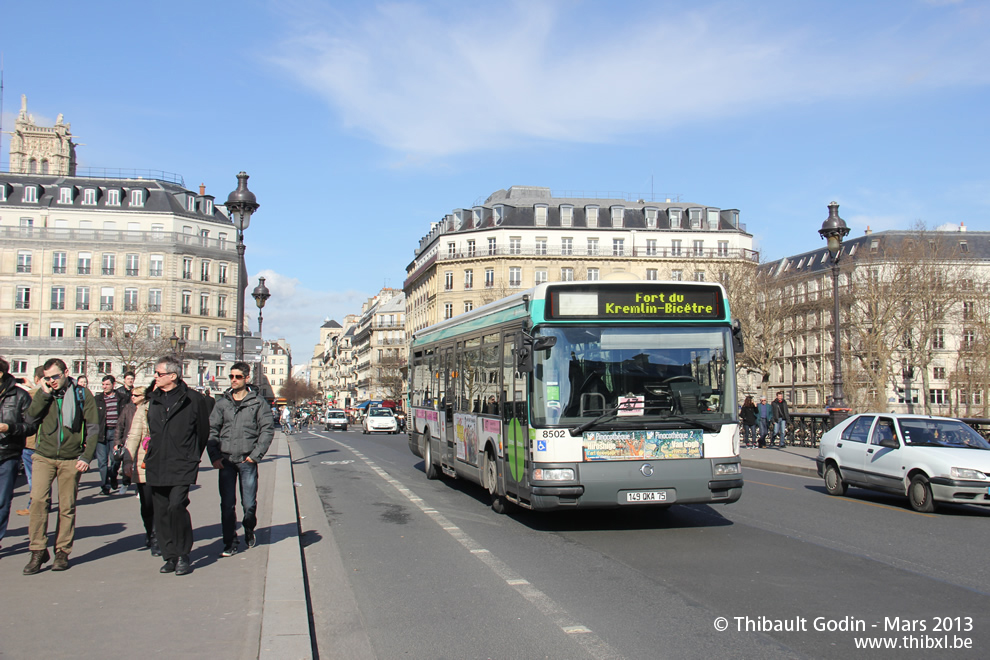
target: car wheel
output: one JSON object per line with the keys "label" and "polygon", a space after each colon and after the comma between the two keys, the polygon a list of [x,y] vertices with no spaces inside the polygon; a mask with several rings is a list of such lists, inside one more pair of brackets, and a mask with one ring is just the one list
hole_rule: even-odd
{"label": "car wheel", "polygon": [[485,453],[484,479],[486,488],[491,498],[491,507],[494,512],[501,514],[507,513],[509,509],[509,504],[504,496],[499,495],[498,490],[497,467],[493,453],[489,451]]}
{"label": "car wheel", "polygon": [[431,480],[438,479],[439,477],[439,472],[433,462],[432,457],[431,441],[427,435],[424,445],[424,469],[426,477]]}
{"label": "car wheel", "polygon": [[913,477],[910,484],[908,494],[911,507],[916,511],[929,513],[935,511],[935,506],[929,481],[925,475],[920,474]]}
{"label": "car wheel", "polygon": [[847,491],[848,485],[842,480],[840,472],[837,466],[830,462],[825,469],[824,481],[827,491],[830,495],[839,496],[845,495]]}

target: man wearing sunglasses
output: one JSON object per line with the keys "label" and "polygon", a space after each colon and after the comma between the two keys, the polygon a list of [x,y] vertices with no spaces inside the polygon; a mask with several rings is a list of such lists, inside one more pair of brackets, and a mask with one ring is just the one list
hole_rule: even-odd
{"label": "man wearing sunglasses", "polygon": [[213,466],[220,471],[218,481],[221,500],[221,520],[224,547],[220,557],[230,557],[238,552],[238,542],[236,534],[236,486],[240,479],[243,530],[247,547],[252,548],[256,543],[258,464],[269,448],[274,434],[274,420],[267,402],[247,385],[251,367],[246,362],[236,362],[231,367],[229,376],[232,387],[216,402],[210,417],[210,437],[207,449]]}
{"label": "man wearing sunglasses", "polygon": [[36,574],[50,557],[47,547],[47,530],[53,481],[58,481],[59,512],[56,530],[55,557],[52,567],[53,572],[69,569],[68,559],[74,540],[77,492],[81,474],[87,471],[95,453],[100,435],[98,410],[92,394],[84,388],[78,387],[68,375],[66,364],[61,359],[53,358],[44,363],[42,385],[35,393],[26,414],[39,421],[33,464],[31,503],[29,510],[29,547],[32,557],[23,570],[24,575]]}
{"label": "man wearing sunglasses", "polygon": [[192,572],[189,555],[193,544],[193,528],[188,510],[190,486],[196,483],[199,466],[209,435],[209,415],[206,401],[202,395],[186,385],[182,379],[182,364],[174,355],[159,358],[155,368],[155,389],[148,398],[148,421],[150,440],[144,460],[146,483],[151,487],[155,529],[165,563],[160,569],[160,573],[174,573],[181,576]]}

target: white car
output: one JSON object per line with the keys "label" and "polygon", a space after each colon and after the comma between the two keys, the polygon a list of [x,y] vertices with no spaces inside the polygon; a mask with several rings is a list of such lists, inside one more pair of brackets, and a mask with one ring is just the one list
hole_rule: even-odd
{"label": "white car", "polygon": [[369,408],[367,415],[362,422],[364,434],[375,432],[385,432],[393,434],[398,433],[398,425],[397,420],[391,408],[381,407]]}
{"label": "white car", "polygon": [[831,495],[844,495],[849,485],[906,496],[912,508],[922,512],[933,512],[937,502],[946,502],[990,506],[990,444],[968,425],[958,419],[920,415],[867,413],[853,416],[825,433],[820,443],[817,465],[818,474],[824,478],[826,488]]}

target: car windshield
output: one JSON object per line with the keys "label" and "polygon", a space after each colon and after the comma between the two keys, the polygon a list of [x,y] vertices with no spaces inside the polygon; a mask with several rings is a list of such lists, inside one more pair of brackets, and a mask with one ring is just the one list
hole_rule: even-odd
{"label": "car windshield", "polygon": [[533,383],[532,413],[535,425],[581,425],[602,416],[602,424],[640,425],[687,417],[708,423],[727,423],[733,421],[736,409],[734,372],[729,328],[719,327],[692,328],[684,327],[606,327],[573,325],[562,327],[542,327],[539,334],[558,337],[555,346],[536,353]]}
{"label": "car windshield", "polygon": [[370,410],[369,416],[376,417],[391,417],[392,413],[390,409],[386,408],[375,408]]}
{"label": "car windshield", "polygon": [[345,414],[342,412],[331,412],[330,414],[329,412],[329,417],[334,418],[344,418]]}
{"label": "car windshield", "polygon": [[924,419],[906,419],[902,418],[899,422],[906,444],[917,446],[931,446],[990,450],[990,444],[972,428],[963,422],[952,420]]}

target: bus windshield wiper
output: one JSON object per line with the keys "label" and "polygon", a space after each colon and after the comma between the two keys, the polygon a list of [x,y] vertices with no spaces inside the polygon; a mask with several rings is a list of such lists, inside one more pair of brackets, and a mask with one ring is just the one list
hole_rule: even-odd
{"label": "bus windshield wiper", "polygon": [[623,402],[623,403],[605,411],[597,417],[576,427],[569,430],[570,435],[573,437],[579,436],[592,427],[603,421],[608,417],[615,416],[618,411],[623,408],[632,406],[631,402]]}
{"label": "bus windshield wiper", "polygon": [[662,420],[664,421],[668,420],[687,423],[703,430],[715,433],[721,431],[720,427],[705,421],[695,419],[681,415],[673,414],[663,416]]}

